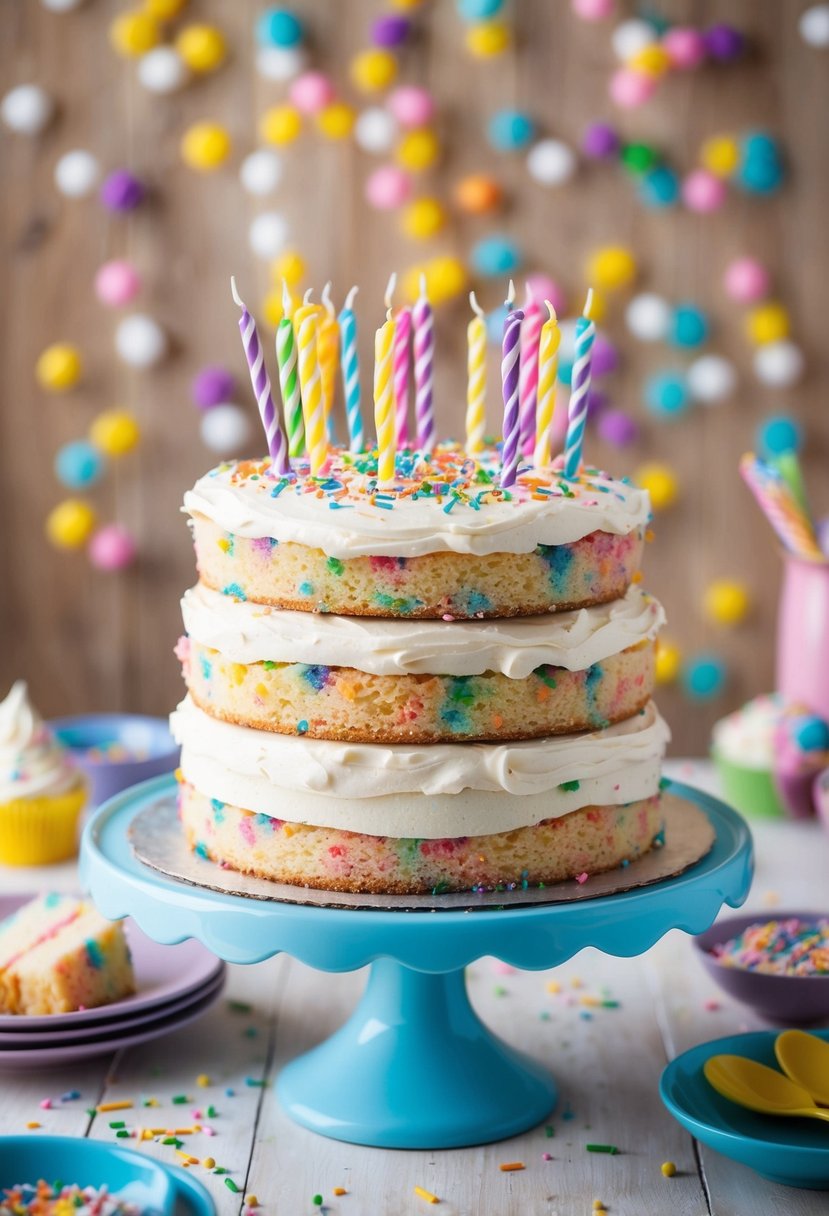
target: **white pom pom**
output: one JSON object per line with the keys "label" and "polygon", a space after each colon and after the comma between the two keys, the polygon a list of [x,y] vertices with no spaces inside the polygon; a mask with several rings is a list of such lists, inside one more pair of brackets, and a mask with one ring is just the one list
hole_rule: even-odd
{"label": "white pom pom", "polygon": [[654,293],[641,293],[633,298],[626,309],[625,318],[630,333],[639,340],[645,342],[654,342],[663,340],[666,336],[672,319],[672,310],[668,302]]}
{"label": "white pom pom", "polygon": [[68,12],[80,7],[84,0],[41,0],[42,6],[46,9],[53,12],[58,13]]}
{"label": "white pom pom", "polygon": [[241,184],[246,191],[254,195],[262,196],[274,191],[279,184],[282,176],[282,161],[276,152],[268,149],[260,149],[247,156],[241,164],[239,173]]}
{"label": "white pom pom", "polygon": [[392,114],[380,107],[369,107],[362,111],[357,118],[354,129],[354,135],[357,145],[366,153],[381,155],[389,151],[393,146],[397,133],[397,124]]}
{"label": "white pom pom", "polygon": [[264,212],[255,218],[251,223],[249,229],[249,244],[254,254],[263,259],[269,260],[275,258],[283,249],[288,239],[288,226],[283,216],[274,212]]}
{"label": "white pom pom", "polygon": [[629,19],[618,25],[611,34],[611,42],[614,53],[621,62],[627,62],[644,49],[657,41],[656,31],[648,22],[637,19]]}
{"label": "white pom pom", "polygon": [[527,157],[527,167],[530,174],[535,180],[545,185],[554,186],[563,184],[572,177],[576,169],[576,156],[568,145],[560,141],[552,139],[538,141],[530,150]]}
{"label": "white pom pom", "polygon": [[800,16],[798,26],[801,37],[810,46],[821,49],[829,48],[829,4],[824,3],[815,5],[804,11]]}
{"label": "white pom pom", "polygon": [[734,390],[737,380],[736,372],[733,364],[722,356],[711,354],[696,358],[687,368],[687,382],[690,393],[693,399],[704,404],[712,404],[717,403],[728,397]]}
{"label": "white pom pom", "polygon": [[136,313],[129,316],[120,322],[115,333],[115,344],[118,355],[131,366],[142,368],[150,367],[160,362],[166,354],[168,345],[166,334],[160,325],[151,317],[145,314]]}
{"label": "white pom pom", "polygon": [[138,64],[137,73],[139,81],[148,91],[158,94],[171,94],[181,89],[189,80],[190,72],[183,58],[173,46],[159,46],[141,57]]}
{"label": "white pom pom", "polygon": [[268,47],[258,50],[256,58],[256,68],[261,77],[272,81],[285,82],[297,77],[304,69],[307,63],[307,54],[301,47],[291,48]]}
{"label": "white pom pom", "polygon": [[787,339],[759,346],[754,355],[754,370],[757,377],[764,384],[775,387],[788,387],[796,383],[802,376],[805,364],[803,353],[794,343]]}
{"label": "white pom pom", "polygon": [[200,420],[200,433],[203,443],[212,451],[222,456],[235,455],[249,443],[252,429],[248,414],[235,404],[223,403],[213,407],[203,413]]}
{"label": "white pom pom", "polygon": [[79,198],[87,196],[94,190],[100,177],[101,169],[98,160],[87,150],[77,149],[66,153],[57,162],[54,169],[54,181],[59,192],[70,198]]}
{"label": "white pom pom", "polygon": [[37,135],[47,126],[54,113],[54,102],[50,95],[37,84],[23,84],[12,89],[5,95],[0,103],[0,115],[6,126],[16,133],[28,135]]}
{"label": "white pom pom", "polygon": [[559,322],[560,342],[560,358],[568,360],[573,358],[575,347],[575,332],[577,321],[575,318],[564,318]]}

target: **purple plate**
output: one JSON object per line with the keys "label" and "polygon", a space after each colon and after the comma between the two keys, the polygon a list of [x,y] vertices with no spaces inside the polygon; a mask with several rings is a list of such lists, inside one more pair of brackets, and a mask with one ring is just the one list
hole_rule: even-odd
{"label": "purple plate", "polygon": [[746,913],[721,920],[704,933],[692,939],[708,973],[721,988],[736,1000],[753,1008],[756,1013],[774,1022],[796,1025],[812,1024],[829,1018],[829,976],[791,976],[771,975],[724,965],[711,952],[715,945],[726,943],[752,925],[772,919],[785,920],[794,917],[808,921],[827,916],[825,912],[780,910],[775,908],[771,914],[765,915],[761,912]]}
{"label": "purple plate", "polygon": [[223,984],[219,983],[212,993],[191,1003],[177,1013],[166,1017],[156,1018],[140,1027],[120,1035],[115,1028],[98,1039],[84,1043],[37,1048],[0,1050],[0,1072],[39,1069],[111,1053],[161,1037],[193,1022],[209,1009],[219,997]]}
{"label": "purple plate", "polygon": [[[36,1016],[0,1014],[0,1032],[44,1030],[55,1031],[55,1017],[60,1017],[61,1028],[95,1025],[102,1028],[106,1024],[145,1010],[162,1013],[158,1006],[197,992],[222,974],[225,965],[200,943],[191,939],[176,945],[162,945],[151,941],[129,917],[124,924],[132,953],[137,987],[136,994],[105,1006],[66,1014]],[[0,896],[0,920],[12,915],[17,909],[35,896],[31,895]]]}
{"label": "purple plate", "polygon": [[62,1019],[60,1014],[52,1018],[53,1025],[51,1034],[41,1030],[30,1032],[24,1030],[7,1033],[0,1032],[0,1050],[37,1049],[88,1042],[126,1032],[160,1019],[170,1017],[222,989],[226,978],[223,971],[218,977],[196,993],[165,1004],[161,1007],[140,1013],[133,1017],[126,1017],[105,1025],[77,1027],[64,1030],[61,1025]]}

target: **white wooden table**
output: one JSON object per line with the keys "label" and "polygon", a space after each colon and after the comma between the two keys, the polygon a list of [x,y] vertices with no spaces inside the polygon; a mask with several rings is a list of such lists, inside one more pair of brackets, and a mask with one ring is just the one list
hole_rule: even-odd
{"label": "white wooden table", "polygon": [[[614,1216],[827,1216],[828,1195],[777,1186],[695,1143],[663,1109],[656,1086],[665,1061],[699,1041],[763,1025],[710,984],[684,934],[673,930],[643,957],[617,960],[588,949],[554,972],[518,972],[485,958],[469,969],[471,998],[483,1019],[506,1039],[553,1065],[562,1100],[547,1124],[507,1142],[478,1148],[438,1152],[376,1150],[329,1141],[295,1126],[280,1110],[273,1095],[273,1081],[282,1064],[329,1034],[355,1005],[365,976],[319,974],[283,956],[252,967],[231,966],[226,998],[198,1022],[163,1039],[117,1055],[32,1075],[0,1074],[0,1133],[22,1132],[31,1119],[42,1125],[30,1132],[115,1138],[108,1120],[122,1118],[131,1126],[189,1125],[191,1109],[215,1106],[214,1136],[187,1136],[187,1150],[201,1159],[211,1156],[231,1174],[217,1177],[201,1165],[191,1167],[213,1193],[220,1216],[241,1213],[245,1192],[257,1195],[264,1216],[304,1216],[319,1211],[313,1197],[321,1195],[329,1216],[400,1216],[432,1210],[467,1216],[589,1216],[595,1198]],[[772,914],[777,907],[829,909],[829,838],[816,824],[754,823],[758,870],[747,907]],[[73,866],[43,871],[0,869],[0,892],[75,887]],[[674,776],[717,792],[709,765],[674,762],[667,771]],[[121,1099],[134,1100],[135,1108],[122,1115],[88,1117],[87,1107]],[[171,1147],[147,1141],[122,1140],[144,1152],[178,1163]],[[83,1097],[41,1111],[39,1104],[75,1088]],[[586,1152],[587,1142],[615,1143],[621,1151],[614,1156]],[[441,1198],[436,1210],[414,1192],[417,1185]],[[665,1179],[659,1168],[666,1159],[676,1163],[677,1176]],[[524,1171],[501,1173],[499,1163],[523,1161]],[[231,1010],[228,1000],[250,1004],[249,1014]],[[618,1002],[617,1008],[595,1005],[596,996]],[[172,1097],[185,1093],[193,1102],[174,1106]],[[146,1097],[160,1102],[156,1111],[142,1109]],[[236,1195],[223,1182],[228,1175],[240,1189]],[[210,1077],[209,1088],[196,1084],[201,1073]]]}

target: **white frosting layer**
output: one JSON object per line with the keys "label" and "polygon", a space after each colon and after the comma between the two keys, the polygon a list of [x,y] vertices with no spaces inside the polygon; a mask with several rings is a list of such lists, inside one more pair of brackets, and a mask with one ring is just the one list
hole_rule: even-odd
{"label": "white frosting layer", "polygon": [[560,493],[534,497],[520,486],[510,501],[487,501],[477,511],[462,503],[449,513],[435,496],[399,497],[389,510],[372,504],[367,497],[353,494],[340,510],[332,511],[330,499],[287,486],[276,498],[271,495],[273,480],[233,479],[234,466],[221,466],[199,479],[194,488],[184,495],[184,508],[190,515],[207,517],[228,533],[248,538],[272,537],[281,542],[296,542],[341,559],[363,555],[412,556],[441,552],[482,555],[497,553],[531,553],[538,544],[557,545],[574,542],[597,530],[625,536],[648,521],[650,513],[648,493],[631,485],[597,475],[584,484],[574,485],[574,496],[567,497]]}
{"label": "white frosting layer", "polygon": [[[185,778],[203,795],[276,818],[376,835],[424,838],[491,834],[533,824],[590,805],[620,804],[652,796],[658,789],[663,755],[671,732],[651,702],[642,714],[603,730],[545,740],[504,744],[452,744],[428,746],[353,744],[284,736],[229,724],[211,718],[186,698],[170,718],[173,734],[182,747],[181,766]],[[559,787],[576,781],[579,787],[567,790]]]}
{"label": "white frosting layer", "polygon": [[55,739],[29,701],[26,682],[21,680],[15,683],[4,701],[0,705],[0,803],[20,798],[62,794],[74,786],[79,779],[67,753]]}
{"label": "white frosting layer", "polygon": [[215,650],[233,662],[244,664],[265,661],[343,666],[378,675],[427,674],[469,676],[491,671],[524,680],[535,668],[547,664],[581,671],[646,639],[653,639],[666,619],[659,603],[636,587],[631,587],[624,598],[584,609],[540,616],[487,621],[389,620],[287,611],[236,600],[199,584],[184,594],[182,612],[186,631],[196,642]]}

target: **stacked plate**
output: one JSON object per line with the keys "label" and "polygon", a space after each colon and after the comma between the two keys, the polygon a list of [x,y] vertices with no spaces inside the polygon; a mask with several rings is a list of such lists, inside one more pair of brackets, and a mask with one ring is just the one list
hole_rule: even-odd
{"label": "stacked plate", "polygon": [[[193,939],[171,947],[152,942],[129,918],[124,924],[133,958],[136,982],[136,994],[109,1005],[73,1013],[44,1016],[0,1014],[0,1070],[22,1070],[68,1062],[119,1050],[166,1034],[195,1020],[219,998],[225,979],[225,964]],[[0,921],[10,915],[31,897],[27,896],[0,897]]]}

